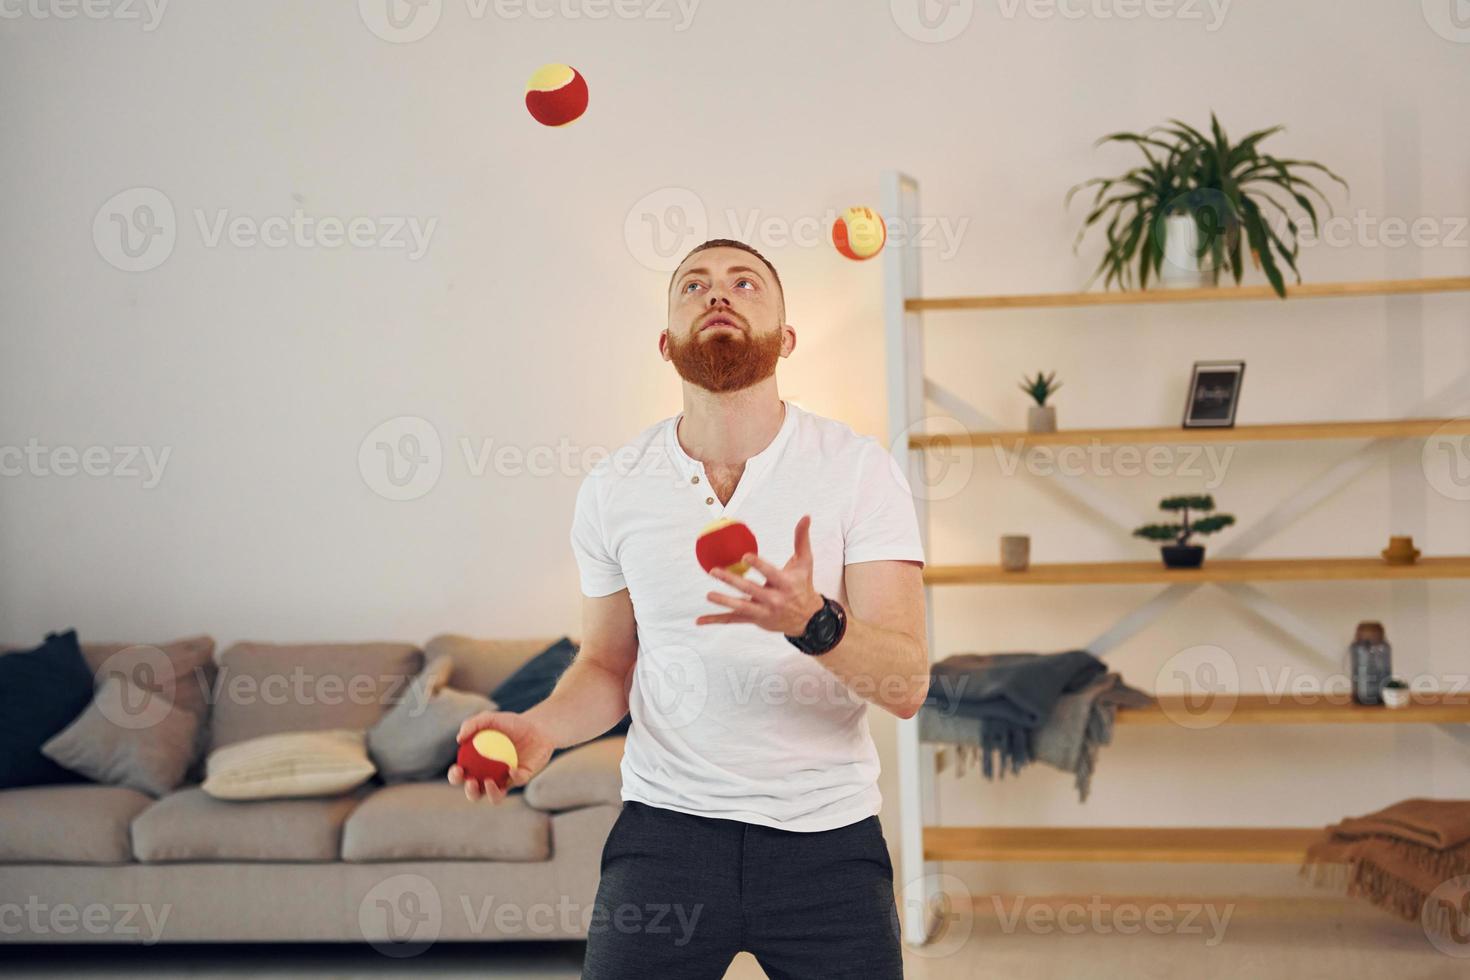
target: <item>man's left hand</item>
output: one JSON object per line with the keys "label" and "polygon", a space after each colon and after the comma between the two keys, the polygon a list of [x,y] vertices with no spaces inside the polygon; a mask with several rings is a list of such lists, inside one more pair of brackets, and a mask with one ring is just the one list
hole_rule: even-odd
{"label": "man's left hand", "polygon": [[813,587],[813,561],[809,537],[810,515],[804,515],[796,524],[794,554],[783,568],[777,568],[753,552],[745,553],[740,560],[761,573],[765,581],[759,584],[719,567],[711,570],[711,575],[744,593],[743,597],[713,591],[707,594],[708,600],[733,610],[727,613],[703,615],[696,619],[696,625],[720,623],[751,623],[768,630],[794,636],[804,633],[809,620],[823,605],[823,598]]}

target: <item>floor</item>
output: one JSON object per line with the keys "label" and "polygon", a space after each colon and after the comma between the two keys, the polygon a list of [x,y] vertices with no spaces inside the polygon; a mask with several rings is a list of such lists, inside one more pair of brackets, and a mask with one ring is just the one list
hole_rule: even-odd
{"label": "floor", "polygon": [[[912,980],[1096,978],[1166,978],[1383,980],[1446,980],[1470,976],[1470,944],[1440,952],[1414,923],[1401,922],[1356,901],[1337,899],[1230,899],[1206,900],[1066,897],[1027,899],[992,897],[955,916],[948,931],[924,949],[906,949],[906,976]],[[440,944],[410,959],[392,960],[365,946],[21,947],[0,945],[0,972],[7,976],[66,977],[456,977],[577,978],[583,949],[579,942],[476,945]],[[732,980],[757,980],[765,975],[751,956],[741,953],[726,976]]]}

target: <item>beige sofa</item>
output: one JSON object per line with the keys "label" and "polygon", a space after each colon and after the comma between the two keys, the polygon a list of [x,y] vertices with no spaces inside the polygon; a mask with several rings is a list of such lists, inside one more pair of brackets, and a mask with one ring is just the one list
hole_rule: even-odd
{"label": "beige sofa", "polygon": [[[619,766],[624,739],[608,736],[563,752],[524,789],[497,806],[466,801],[462,791],[439,781],[385,785],[377,780],[335,798],[226,801],[212,798],[191,781],[158,799],[125,787],[85,783],[0,790],[0,942],[367,941],[394,955],[437,941],[585,938],[598,882],[601,849],[621,806]],[[371,677],[373,690],[416,675],[428,657],[448,653],[455,661],[450,687],[487,693],[556,638],[488,641],[443,634],[421,648],[406,644],[236,644],[217,658],[219,676],[209,718],[211,747],[270,732],[369,726],[388,708],[377,695],[328,697],[324,692],[351,690],[345,682]],[[246,678],[242,688],[288,672],[307,677],[284,699],[232,695],[231,678]]]}

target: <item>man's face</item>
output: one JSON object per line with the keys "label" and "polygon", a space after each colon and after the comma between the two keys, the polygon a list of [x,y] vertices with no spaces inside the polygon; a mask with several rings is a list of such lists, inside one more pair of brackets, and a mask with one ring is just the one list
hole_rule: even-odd
{"label": "man's face", "polygon": [[741,390],[767,378],[774,372],[778,359],[790,352],[795,334],[785,323],[782,297],[771,272],[760,259],[740,249],[722,246],[705,249],[688,257],[676,272],[670,294],[668,326],[660,340],[661,352],[685,381],[716,393]]}

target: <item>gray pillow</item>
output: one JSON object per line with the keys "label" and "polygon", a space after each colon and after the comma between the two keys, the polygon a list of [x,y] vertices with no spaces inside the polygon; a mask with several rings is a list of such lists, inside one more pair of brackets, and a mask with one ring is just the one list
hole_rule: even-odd
{"label": "gray pillow", "polygon": [[128,787],[159,798],[181,784],[194,757],[201,716],[175,703],[166,694],[135,684],[124,675],[112,674],[104,680],[87,708],[68,726],[43,744],[40,751],[58,764],[98,783]]}
{"label": "gray pillow", "polygon": [[406,689],[402,698],[366,733],[369,755],[385,783],[442,779],[459,752],[456,736],[463,721],[477,712],[496,709],[495,703],[483,695],[444,687],[454,663],[446,655],[431,661]]}

